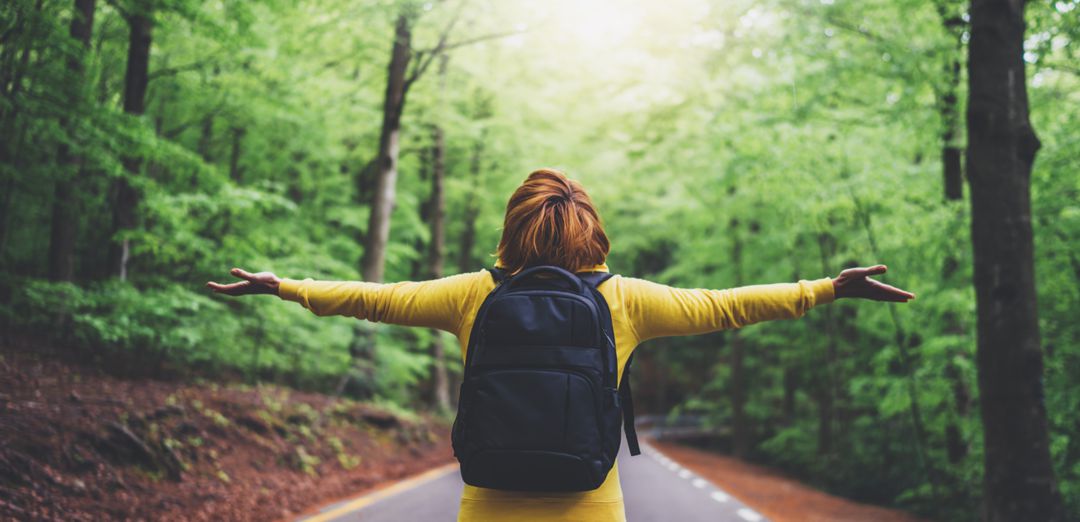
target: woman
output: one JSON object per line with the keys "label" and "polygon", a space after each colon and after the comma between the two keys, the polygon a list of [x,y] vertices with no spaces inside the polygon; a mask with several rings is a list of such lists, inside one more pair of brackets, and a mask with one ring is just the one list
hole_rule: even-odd
{"label": "woman", "polygon": [[[699,334],[743,326],[766,320],[801,317],[810,308],[845,296],[900,303],[914,298],[913,294],[876,281],[868,277],[886,272],[885,266],[846,269],[837,277],[795,283],[751,286],[725,290],[679,289],[638,279],[614,276],[598,287],[611,310],[620,375],[637,344],[658,337]],[[496,285],[490,273],[484,270],[429,281],[386,284],[282,279],[269,272],[252,274],[235,268],[231,273],[244,281],[231,284],[207,283],[214,291],[228,295],[271,294],[299,303],[318,315],[341,315],[401,325],[440,328],[458,336],[463,356],[478,308]],[[549,168],[533,172],[509,199],[495,266],[513,274],[529,266],[554,265],[576,272],[607,271],[606,260],[610,245],[593,204],[580,184]],[[622,494],[616,465],[598,489],[584,492],[560,493],[513,492],[465,486],[458,515],[460,521],[625,521]]]}

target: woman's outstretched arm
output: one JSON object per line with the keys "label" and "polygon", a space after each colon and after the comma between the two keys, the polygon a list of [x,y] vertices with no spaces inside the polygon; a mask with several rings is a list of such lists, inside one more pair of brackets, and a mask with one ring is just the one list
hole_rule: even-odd
{"label": "woman's outstretched arm", "polygon": [[747,286],[725,290],[681,289],[635,279],[624,280],[628,315],[641,341],[658,337],[699,334],[740,327],[767,320],[798,318],[815,305],[828,303],[839,298],[861,298],[880,301],[905,302],[914,298],[914,294],[871,279],[870,276],[884,273],[886,269],[882,264],[867,268],[854,268],[843,271],[838,277],[793,283]]}
{"label": "woman's outstretched arm", "polygon": [[208,287],[219,293],[236,296],[258,294],[278,295],[283,299],[297,302],[318,315],[340,315],[393,324],[437,328],[457,334],[464,311],[462,307],[468,293],[476,289],[476,277],[491,278],[486,272],[463,274],[427,281],[391,283],[387,284],[351,281],[316,281],[311,279],[297,280],[280,278],[270,272],[250,273],[236,267],[230,273],[243,281],[231,284],[207,283]]}

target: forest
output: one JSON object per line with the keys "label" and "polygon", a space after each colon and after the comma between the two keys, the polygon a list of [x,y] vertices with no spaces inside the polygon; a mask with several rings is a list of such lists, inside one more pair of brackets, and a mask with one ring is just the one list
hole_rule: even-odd
{"label": "forest", "polygon": [[834,276],[846,267],[887,264],[885,280],[919,295],[908,305],[831,304],[801,318],[691,338],[666,338],[641,345],[633,376],[639,414],[699,416],[725,434],[714,447],[741,458],[774,466],[833,493],[942,520],[1075,520],[1080,518],[1080,124],[1080,1],[836,0],[497,1],[493,0],[7,0],[0,5],[0,325],[6,334],[32,335],[71,347],[67,355],[126,376],[274,384],[451,416],[462,360],[452,336],[340,318],[323,318],[271,298],[233,300],[210,293],[202,284],[224,278],[231,267],[272,271],[283,277],[387,282],[433,278],[492,266],[507,197],[532,169],[554,167],[583,182],[596,203],[613,244],[608,265],[616,273],[683,287],[722,288]]}

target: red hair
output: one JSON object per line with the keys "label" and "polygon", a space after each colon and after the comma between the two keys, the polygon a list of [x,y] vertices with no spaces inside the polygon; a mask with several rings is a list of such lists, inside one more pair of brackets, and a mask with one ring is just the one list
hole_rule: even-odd
{"label": "red hair", "polygon": [[555,265],[571,271],[583,271],[605,262],[610,246],[599,216],[583,187],[576,181],[568,179],[562,172],[552,169],[540,169],[531,173],[521,186],[516,189],[507,205],[503,230],[497,253],[502,268],[514,273],[526,267],[540,265]]}

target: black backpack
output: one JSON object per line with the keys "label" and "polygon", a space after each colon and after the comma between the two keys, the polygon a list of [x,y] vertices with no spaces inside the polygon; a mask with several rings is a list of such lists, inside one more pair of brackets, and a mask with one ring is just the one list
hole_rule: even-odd
{"label": "black backpack", "polygon": [[621,428],[625,428],[631,455],[640,454],[633,422],[633,409],[628,377],[632,358],[627,363],[621,386],[617,386],[617,359],[610,309],[596,287],[612,276],[603,272],[575,274],[555,266],[535,266],[509,277],[500,269],[491,270],[497,285],[480,307],[469,340],[456,420],[452,432],[452,442],[464,482],[478,487],[524,491],[585,491],[599,488],[610,470],[621,445]]}

